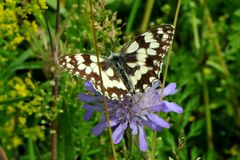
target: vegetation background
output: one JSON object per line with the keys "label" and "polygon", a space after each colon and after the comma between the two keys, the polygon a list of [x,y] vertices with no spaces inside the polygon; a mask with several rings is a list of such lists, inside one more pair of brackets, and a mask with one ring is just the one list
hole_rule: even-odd
{"label": "vegetation background", "polygon": [[[83,119],[84,112],[81,103],[77,99],[77,95],[85,91],[82,80],[59,70],[56,60],[62,54],[80,52],[95,53],[92,37],[89,0],[71,0],[67,1],[53,0],[34,0],[30,1],[24,0],[0,0],[0,7],[0,155],[0,159],[7,159],[32,160],[37,159],[41,160],[56,159],[112,159],[112,153],[107,132],[98,137],[91,136],[91,128],[100,120],[98,115],[87,123]],[[202,0],[183,0],[180,9],[169,69],[167,76],[167,83],[176,82],[178,86],[178,93],[174,96],[173,100],[184,108],[184,112],[180,115],[173,114],[163,115],[172,125],[169,130],[163,129],[157,136],[156,147],[154,155],[156,159],[197,159],[240,160],[240,154],[240,58],[240,1],[236,0],[225,1],[221,0],[206,1]],[[154,0],[145,1],[139,0],[100,0],[93,2],[94,20],[99,51],[103,55],[108,55],[109,51],[120,51],[122,45],[147,29],[165,23],[173,23],[178,1]],[[115,147],[119,159],[128,158],[128,152],[124,150],[124,141]],[[144,156],[135,150],[134,159],[142,159],[151,152],[150,147],[148,152]],[[147,130],[149,147],[153,143],[151,139],[152,131]]]}

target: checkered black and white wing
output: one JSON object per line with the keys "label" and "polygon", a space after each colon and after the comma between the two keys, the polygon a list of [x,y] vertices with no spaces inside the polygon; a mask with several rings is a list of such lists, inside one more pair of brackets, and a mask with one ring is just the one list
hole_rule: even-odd
{"label": "checkered black and white wing", "polygon": [[123,54],[125,58],[125,67],[130,79],[133,86],[134,86],[135,92],[143,92],[147,88],[151,86],[153,81],[160,78],[161,67],[162,65],[162,60],[172,43],[174,34],[174,26],[167,24],[165,24],[154,28],[138,36],[132,41],[129,43],[122,49],[121,54]]}
{"label": "checkered black and white wing", "polygon": [[[78,53],[80,54],[66,55],[65,55],[59,58],[59,65],[64,69],[74,75],[80,76],[79,77],[92,82],[96,90],[97,90],[101,92],[101,84],[98,67],[97,63],[97,59],[95,55],[86,54],[82,53]],[[125,86],[117,73],[112,66],[112,62],[111,64],[109,61],[110,60],[100,57],[99,62],[100,60],[100,64],[102,71],[102,75],[103,83],[105,90],[105,95],[109,97],[109,98],[118,99],[122,99],[124,95],[128,93],[128,92]]]}

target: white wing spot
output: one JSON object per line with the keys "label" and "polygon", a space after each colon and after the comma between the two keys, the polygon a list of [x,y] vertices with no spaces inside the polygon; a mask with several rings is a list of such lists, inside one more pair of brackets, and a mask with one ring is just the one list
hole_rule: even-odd
{"label": "white wing spot", "polygon": [[141,79],[141,75],[142,75],[140,71],[138,70],[137,69],[134,75],[134,77],[136,80],[140,80]]}
{"label": "white wing spot", "polygon": [[145,89],[149,86],[147,84],[143,84],[143,89]]}
{"label": "white wing spot", "polygon": [[92,69],[93,71],[97,65],[96,63],[91,63],[90,66]]}
{"label": "white wing spot", "polygon": [[97,66],[93,69],[93,73],[94,72],[98,74],[99,72],[99,70]]}
{"label": "white wing spot", "polygon": [[148,56],[146,55],[148,54],[138,54],[137,57],[138,61],[146,62],[145,61]]}
{"label": "white wing spot", "polygon": [[137,89],[134,91],[139,92],[140,92],[140,89]]}
{"label": "white wing spot", "polygon": [[169,35],[167,34],[163,34],[163,38],[162,36],[163,39],[168,39],[169,37]]}
{"label": "white wing spot", "polygon": [[132,68],[136,67],[137,66],[136,63],[127,63],[128,66]]}
{"label": "white wing spot", "polygon": [[168,40],[164,41],[169,44],[170,44],[170,41]]}
{"label": "white wing spot", "polygon": [[106,71],[106,74],[111,77],[115,76],[114,75],[114,73],[112,69],[110,68],[109,67]]}
{"label": "white wing spot", "polygon": [[154,77],[150,77],[149,80],[151,82],[157,78]]}
{"label": "white wing spot", "polygon": [[79,64],[78,67],[79,70],[82,70],[86,68],[87,67],[83,64]]}
{"label": "white wing spot", "polygon": [[155,66],[159,66],[160,62],[161,61],[155,60],[153,60],[153,63]]}
{"label": "white wing spot", "polygon": [[144,39],[146,43],[153,42],[151,41],[155,41],[157,40],[153,39],[153,34],[149,32],[149,33],[144,36]]}
{"label": "white wing spot", "polygon": [[90,56],[91,61],[96,62],[97,62],[97,57],[95,56]]}
{"label": "white wing spot", "polygon": [[65,66],[69,69],[73,69],[75,67],[69,63]]}
{"label": "white wing spot", "polygon": [[81,73],[77,71],[73,74],[76,75],[77,75],[77,76]]}
{"label": "white wing spot", "polygon": [[91,77],[91,80],[94,84],[95,82],[95,78],[93,77]]}
{"label": "white wing spot", "polygon": [[146,54],[146,49],[144,48],[140,48],[140,50],[139,48],[137,52],[140,54]]}
{"label": "white wing spot", "polygon": [[59,65],[63,67],[67,64],[65,62],[64,62]]}
{"label": "white wing spot", "polygon": [[150,48],[158,48],[159,47],[159,43],[155,42],[151,42],[153,43],[150,43]]}
{"label": "white wing spot", "polygon": [[85,61],[81,54],[77,54],[76,56],[75,54],[75,59],[77,60],[77,64],[80,64],[84,62]]}
{"label": "white wing spot", "polygon": [[111,97],[115,98],[119,98],[118,97],[116,93],[112,93]]}
{"label": "white wing spot", "polygon": [[[94,55],[90,55],[90,60],[93,62],[97,62],[97,57]],[[104,60],[104,59],[100,57],[99,58],[99,62],[105,61]]]}
{"label": "white wing spot", "polygon": [[85,72],[86,74],[90,74],[92,70],[91,67],[86,67]]}
{"label": "white wing spot", "polygon": [[71,60],[72,59],[68,56],[65,57],[66,62],[68,62],[68,64]]}
{"label": "white wing spot", "polygon": [[163,32],[162,28],[158,28],[157,34],[158,33],[159,34],[163,34]]}
{"label": "white wing spot", "polygon": [[144,74],[148,72],[149,68],[145,66],[141,66],[140,69],[141,74]]}
{"label": "white wing spot", "polygon": [[156,51],[150,48],[147,49],[147,54],[150,55],[156,55],[158,53]]}
{"label": "white wing spot", "polygon": [[169,47],[165,45],[163,46],[162,47],[163,50],[167,50]]}
{"label": "white wing spot", "polygon": [[135,41],[133,42],[132,42],[128,48],[127,47],[126,53],[130,53],[134,52],[139,48],[139,44]]}

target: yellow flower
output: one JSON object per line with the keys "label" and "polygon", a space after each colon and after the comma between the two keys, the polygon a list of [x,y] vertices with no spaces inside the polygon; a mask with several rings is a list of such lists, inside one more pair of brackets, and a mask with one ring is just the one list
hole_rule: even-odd
{"label": "yellow flower", "polygon": [[20,125],[25,125],[26,123],[26,118],[24,117],[20,117],[18,118]]}
{"label": "yellow flower", "polygon": [[6,0],[6,3],[13,4],[17,3],[14,1],[16,0]]}
{"label": "yellow flower", "polygon": [[0,23],[2,23],[4,17],[3,14],[4,16],[3,6],[1,2],[0,4]]}
{"label": "yellow flower", "polygon": [[36,23],[36,21],[33,21],[31,25],[32,26],[32,30],[35,32],[38,32],[38,27]]}
{"label": "yellow flower", "polygon": [[11,43],[13,44],[10,44],[14,46],[20,44],[24,39],[24,37],[23,37],[18,33]]}
{"label": "yellow flower", "polygon": [[23,84],[16,84],[14,88],[15,88],[18,93],[18,95],[22,96],[24,96],[22,97],[27,96],[28,92],[27,88],[26,90],[26,85],[25,84],[21,85]]}
{"label": "yellow flower", "polygon": [[39,4],[41,5],[42,9],[47,9],[46,0],[39,0]]}
{"label": "yellow flower", "polygon": [[20,137],[16,136],[15,135],[12,139],[12,144],[14,148],[15,148],[22,144],[22,141]]}
{"label": "yellow flower", "polygon": [[3,125],[5,126],[5,130],[10,134],[12,134],[14,130],[15,126],[14,119],[10,119]]}
{"label": "yellow flower", "polygon": [[35,87],[35,86],[32,81],[28,76],[26,79],[25,77],[25,82],[27,85],[28,86],[32,89],[36,88]]}
{"label": "yellow flower", "polygon": [[15,112],[16,111],[15,107],[11,106],[8,106],[7,109],[7,114],[10,114]]}

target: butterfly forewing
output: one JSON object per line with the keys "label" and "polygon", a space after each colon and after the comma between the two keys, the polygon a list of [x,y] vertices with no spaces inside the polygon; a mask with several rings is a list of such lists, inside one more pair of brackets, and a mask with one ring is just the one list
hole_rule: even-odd
{"label": "butterfly forewing", "polygon": [[[108,59],[100,57],[100,65],[102,72],[102,78],[105,91],[105,95],[111,98],[116,99],[122,99],[124,95],[139,92],[143,92],[147,88],[151,86],[154,80],[159,79],[159,75],[161,71],[162,59],[171,45],[173,40],[174,30],[174,26],[166,24],[154,28],[138,36],[132,41],[125,46],[121,51],[120,55],[112,54]],[[85,54],[78,53],[80,54],[66,55],[59,58],[59,65],[69,72],[82,78],[92,82],[97,90],[101,91],[101,84],[97,62],[97,59],[95,55]]]}
{"label": "butterfly forewing", "polygon": [[[74,75],[76,75],[86,80],[91,81],[94,85],[96,90],[101,91],[101,83],[99,73],[96,56],[94,55],[86,54],[78,53],[80,54],[66,55],[59,58],[59,63],[62,68]],[[122,81],[116,73],[117,73],[112,66],[112,65],[109,61],[105,59],[100,57],[100,64],[102,72],[103,85],[104,87],[106,97],[107,96],[114,99],[119,99],[123,97],[123,95],[127,94],[127,90],[125,86]]]}
{"label": "butterfly forewing", "polygon": [[171,25],[161,25],[150,30],[138,36],[132,41],[125,46],[122,50],[121,54],[124,54],[125,58],[126,67],[127,73],[128,73],[132,83],[135,88],[135,92],[143,92],[147,88],[151,86],[153,81],[160,78],[159,75],[161,71],[162,59],[171,45],[173,39],[174,31],[174,27]]}

